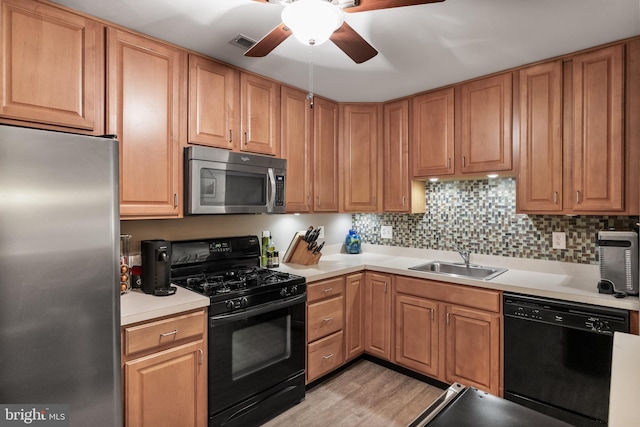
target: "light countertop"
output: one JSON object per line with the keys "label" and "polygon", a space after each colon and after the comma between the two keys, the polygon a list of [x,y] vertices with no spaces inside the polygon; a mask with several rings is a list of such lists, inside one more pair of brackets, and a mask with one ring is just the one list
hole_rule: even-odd
{"label": "light countertop", "polygon": [[[457,252],[428,250],[363,244],[362,253],[353,255],[340,252],[342,245],[333,245],[324,248],[322,257],[318,265],[308,266],[293,264],[281,264],[278,270],[306,277],[308,283],[346,274],[367,270],[434,280],[478,287],[525,294],[637,311],[640,307],[638,296],[629,296],[619,299],[609,295],[598,293],[597,284],[599,277],[599,266],[580,264],[471,254],[471,263],[494,267],[507,268],[506,272],[488,281],[475,279],[451,277],[433,273],[414,271],[407,268],[433,261],[462,262]],[[134,290],[121,297],[121,325],[126,325],[208,306],[210,302],[208,298],[179,287],[176,295],[160,297],[145,294],[138,290]]]}

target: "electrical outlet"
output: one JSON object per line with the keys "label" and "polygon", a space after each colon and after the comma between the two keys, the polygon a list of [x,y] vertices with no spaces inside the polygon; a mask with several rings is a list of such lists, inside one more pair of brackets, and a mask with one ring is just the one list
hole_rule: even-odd
{"label": "electrical outlet", "polygon": [[318,226],[318,227],[320,231],[318,237],[320,239],[324,238],[324,226],[322,225],[320,226]]}
{"label": "electrical outlet", "polygon": [[388,239],[392,239],[392,226],[381,226],[381,238]]}
{"label": "electrical outlet", "polygon": [[555,249],[566,249],[566,233],[564,232],[553,232],[552,235],[552,248]]}

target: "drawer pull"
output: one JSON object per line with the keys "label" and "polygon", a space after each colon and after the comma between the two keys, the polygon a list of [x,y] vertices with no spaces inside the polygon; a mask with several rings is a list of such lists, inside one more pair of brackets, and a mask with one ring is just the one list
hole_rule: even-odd
{"label": "drawer pull", "polygon": [[324,354],[323,359],[327,360],[333,357],[335,355],[332,353],[327,354],[329,355],[325,355]]}
{"label": "drawer pull", "polygon": [[327,288],[323,290],[324,293],[328,293],[333,291],[333,288]]}
{"label": "drawer pull", "polygon": [[331,317],[326,317],[328,318],[324,318],[323,321],[324,322],[328,323],[332,321],[334,319]]}
{"label": "drawer pull", "polygon": [[165,337],[173,335],[176,335],[178,332],[177,328],[176,330],[170,331],[172,332],[162,333],[160,335],[161,337]]}

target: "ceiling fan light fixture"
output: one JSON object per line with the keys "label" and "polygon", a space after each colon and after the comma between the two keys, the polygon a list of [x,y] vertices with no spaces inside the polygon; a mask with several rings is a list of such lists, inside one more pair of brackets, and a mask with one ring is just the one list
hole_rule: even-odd
{"label": "ceiling fan light fixture", "polygon": [[342,10],[325,0],[298,0],[284,7],[281,16],[283,23],[291,30],[293,34],[301,43],[309,45],[319,45],[325,42],[331,37],[332,33],[342,25],[344,19]]}

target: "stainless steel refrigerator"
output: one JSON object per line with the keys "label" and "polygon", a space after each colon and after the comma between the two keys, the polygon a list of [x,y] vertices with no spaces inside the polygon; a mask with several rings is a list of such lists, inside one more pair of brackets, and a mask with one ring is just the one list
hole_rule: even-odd
{"label": "stainless steel refrigerator", "polygon": [[44,425],[97,426],[117,426],[122,425],[120,349],[120,303],[118,267],[119,263],[119,228],[118,142],[114,139],[94,137],[0,125],[0,425],[13,425],[8,422],[33,417],[51,417]]}

